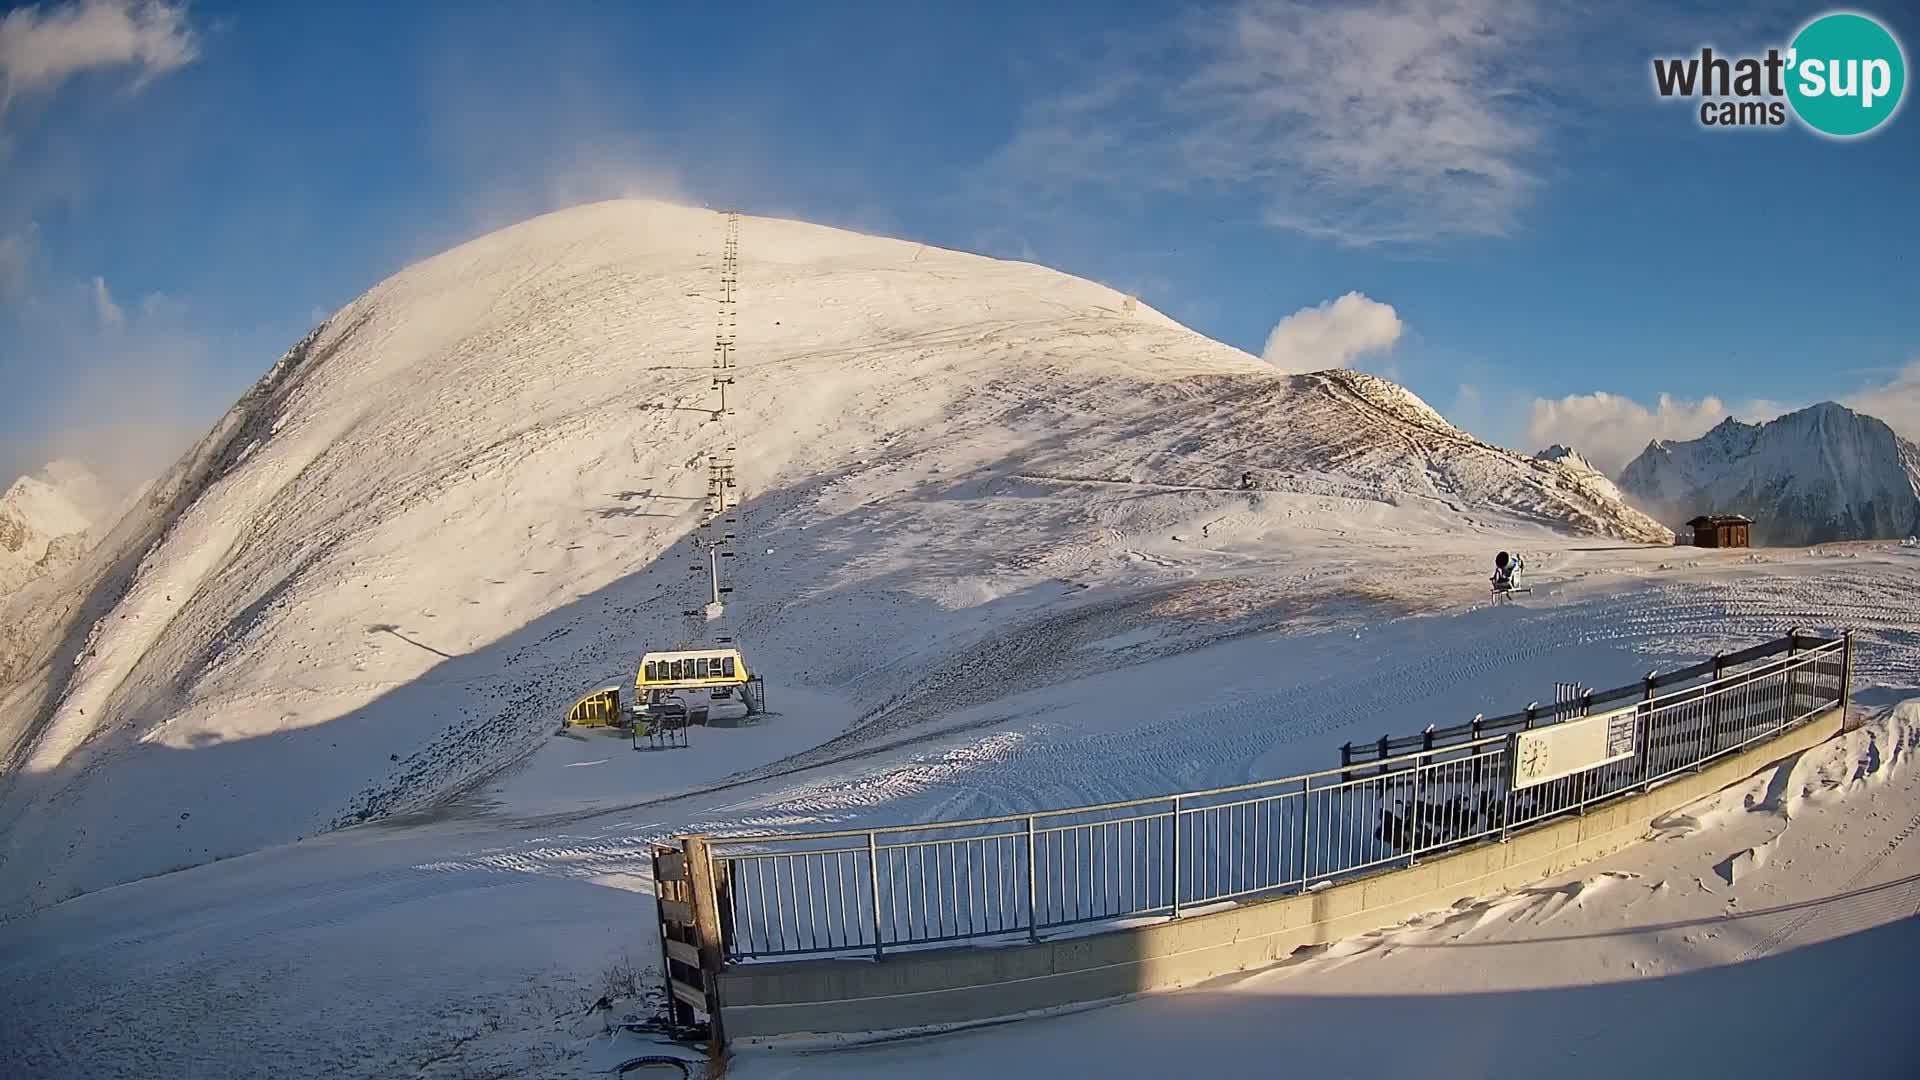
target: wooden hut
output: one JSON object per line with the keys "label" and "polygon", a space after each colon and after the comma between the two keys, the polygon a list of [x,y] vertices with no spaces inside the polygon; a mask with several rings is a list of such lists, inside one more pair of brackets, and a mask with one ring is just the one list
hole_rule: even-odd
{"label": "wooden hut", "polygon": [[1752,520],[1742,515],[1702,515],[1688,522],[1693,534],[1693,546],[1709,548],[1745,548],[1750,546],[1750,528]]}

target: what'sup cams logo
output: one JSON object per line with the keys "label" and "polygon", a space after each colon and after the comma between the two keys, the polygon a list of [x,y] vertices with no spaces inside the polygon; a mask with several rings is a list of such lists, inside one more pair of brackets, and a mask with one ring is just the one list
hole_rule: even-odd
{"label": "what'sup cams logo", "polygon": [[1817,133],[1836,138],[1860,137],[1884,126],[1899,109],[1905,85],[1906,65],[1902,46],[1887,28],[1870,16],[1849,12],[1834,12],[1817,17],[1800,29],[1786,49],[1769,48],[1763,56],[1726,57],[1704,47],[1697,56],[1653,59],[1655,89],[1662,98],[1699,98],[1699,124],[1712,128],[1785,126],[1790,114]]}

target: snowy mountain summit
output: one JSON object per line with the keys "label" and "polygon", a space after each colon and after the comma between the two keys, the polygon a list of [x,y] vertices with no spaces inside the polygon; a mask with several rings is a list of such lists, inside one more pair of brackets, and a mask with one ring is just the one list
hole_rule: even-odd
{"label": "snowy mountain summit", "polygon": [[1619,484],[1631,500],[1673,526],[1698,514],[1739,513],[1753,518],[1752,537],[1755,544],[1798,545],[1840,540],[1906,537],[1920,528],[1920,447],[1898,435],[1882,421],[1827,401],[1760,424],[1747,424],[1728,418],[1695,441],[1654,441],[1621,473]]}
{"label": "snowy mountain summit", "polygon": [[1540,451],[1535,455],[1538,459],[1558,464],[1582,476],[1609,497],[1617,500],[1623,497],[1617,486],[1575,449],[1562,444],[1555,444]]}
{"label": "snowy mountain summit", "polygon": [[0,597],[9,596],[33,581],[73,565],[95,537],[93,532],[111,523],[106,521],[112,504],[103,484],[83,464],[65,459],[49,463],[38,474],[19,477],[0,497]]}
{"label": "snowy mountain summit", "polygon": [[[1090,605],[1194,636],[1251,632],[1341,586],[1341,569],[1416,539],[1467,553],[1474,572],[1408,587],[1480,595],[1479,556],[1522,538],[1584,533],[1663,543],[1672,533],[1574,470],[1476,441],[1394,383],[1347,370],[1288,375],[1103,286],[1044,268],[790,221],[621,199],[548,214],[469,242],[382,281],[296,343],[87,557],[62,602],[11,616],[39,649],[12,666],[48,684],[0,705],[0,746],[24,781],[0,792],[0,911],[426,803],[538,744],[577,694],[631,676],[639,652],[703,639],[706,569],[687,560],[717,457],[729,459],[741,501],[727,612],[759,673],[845,703],[849,715],[903,724],[1108,661],[1060,651],[1103,634],[1046,630]],[[1016,671],[941,683],[940,670],[1038,625]],[[724,416],[715,387],[721,360],[731,363]],[[737,227],[736,273],[722,271]]]}
{"label": "snowy mountain summit", "polygon": [[1576,469],[1588,472],[1596,472],[1600,471],[1575,449],[1562,444],[1555,444],[1538,452],[1535,456],[1544,460],[1562,463]]}

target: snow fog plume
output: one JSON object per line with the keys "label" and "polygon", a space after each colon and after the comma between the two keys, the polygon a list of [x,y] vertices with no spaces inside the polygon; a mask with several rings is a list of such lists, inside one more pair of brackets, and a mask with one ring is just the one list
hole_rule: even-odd
{"label": "snow fog plume", "polygon": [[1840,402],[1858,411],[1882,420],[1901,435],[1911,440],[1920,441],[1920,357],[1906,364],[1894,378],[1886,384],[1843,397]]}
{"label": "snow fog plume", "polygon": [[1355,357],[1391,349],[1401,337],[1404,327],[1394,308],[1355,291],[1314,307],[1303,308],[1281,320],[1270,332],[1261,356],[1284,372],[1295,373],[1330,368],[1351,367]]}
{"label": "snow fog plume", "polygon": [[1067,201],[1089,190],[1249,192],[1262,200],[1267,224],[1354,245],[1419,244],[1451,237],[1505,235],[1538,183],[1529,161],[1544,148],[1547,128],[1528,107],[1539,19],[1531,4],[1509,0],[1384,0],[1324,6],[1281,0],[1248,0],[1225,12],[1196,16],[1145,41],[1120,42],[1070,92],[1028,107],[1021,130],[985,167],[989,185],[1028,197],[1035,191]]}
{"label": "snow fog plume", "polygon": [[92,280],[92,291],[94,308],[97,321],[102,327],[117,327],[124,323],[124,313],[112,298],[110,290],[102,277],[96,275]]}
{"label": "snow fog plume", "polygon": [[30,224],[16,232],[0,232],[0,303],[13,302],[26,292],[35,243],[35,229]]}
{"label": "snow fog plume", "polygon": [[81,0],[69,4],[22,7],[0,19],[0,111],[19,94],[52,91],[69,78],[92,70],[132,66],[137,71],[135,86],[192,62],[199,55],[195,36],[187,21],[185,5],[152,0]]}
{"label": "snow fog plume", "polygon": [[1662,393],[1653,409],[1625,396],[1600,391],[1588,394],[1535,400],[1528,427],[1529,444],[1541,448],[1556,444],[1572,447],[1609,477],[1615,476],[1654,439],[1679,440],[1696,438],[1729,416],[1748,422],[1769,419],[1786,410],[1778,403],[1758,399],[1730,409],[1720,398],[1710,395],[1698,401],[1684,401]]}
{"label": "snow fog plume", "polygon": [[[96,275],[81,286],[43,292],[28,324],[38,360],[64,374],[45,394],[45,403],[35,423],[19,425],[0,435],[0,486],[49,460],[67,458],[82,462],[116,493],[132,490],[160,473],[205,430],[240,389],[220,359],[226,348],[194,324],[184,303],[157,293],[123,304],[114,298],[111,283]],[[240,355],[251,356],[268,347],[248,342],[233,345]]]}
{"label": "snow fog plume", "polygon": [[537,27],[478,19],[461,34],[439,43],[425,62],[426,149],[460,182],[448,197],[455,214],[450,222],[430,228],[418,241],[423,255],[479,235],[559,209],[615,198],[649,198],[694,206],[678,167],[648,139],[632,133],[632,89],[626,86],[626,59],[601,36],[563,20]]}

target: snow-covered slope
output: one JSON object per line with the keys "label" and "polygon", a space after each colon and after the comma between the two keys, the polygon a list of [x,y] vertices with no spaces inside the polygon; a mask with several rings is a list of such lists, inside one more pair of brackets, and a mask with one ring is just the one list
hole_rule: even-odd
{"label": "snow-covered slope", "polygon": [[1655,441],[1620,474],[1619,486],[1633,500],[1672,526],[1703,513],[1741,513],[1753,518],[1752,539],[1758,544],[1794,545],[1836,540],[1904,537],[1920,530],[1920,447],[1898,436],[1880,420],[1828,402],[1790,413],[1764,424],[1744,424],[1729,418],[1698,439],[1684,442]]}
{"label": "snow-covered slope", "polygon": [[[638,652],[704,634],[684,613],[706,589],[683,555],[707,487],[707,457],[732,445],[744,502],[730,614],[743,643],[775,686],[804,684],[845,699],[851,715],[926,717],[949,702],[920,684],[947,659],[1009,640],[1040,646],[963,701],[1084,672],[1058,662],[1059,628],[1087,610],[1227,634],[1308,597],[1329,564],[1286,568],[1304,537],[1338,538],[1358,556],[1422,533],[1489,549],[1516,532],[1587,531],[1658,543],[1671,534],[1571,470],[1474,441],[1396,385],[1348,371],[1287,376],[1099,285],[1044,269],[776,219],[740,219],[737,325],[719,326],[724,214],[622,200],[555,213],[473,241],[385,280],[301,341],[118,525],[62,592],[34,609],[15,670],[35,673],[0,710],[14,769],[0,800],[8,907],[201,861],[420,803],[525,750],[579,691],[628,674]],[[712,366],[717,332],[736,339],[735,415],[715,420]]]}

